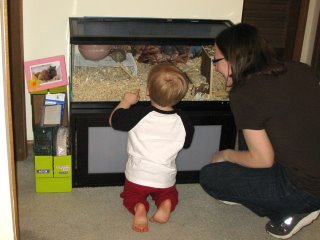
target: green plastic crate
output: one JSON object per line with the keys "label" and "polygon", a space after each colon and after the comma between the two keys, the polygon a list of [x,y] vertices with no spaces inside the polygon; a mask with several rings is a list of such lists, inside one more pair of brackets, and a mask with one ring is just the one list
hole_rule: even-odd
{"label": "green plastic crate", "polygon": [[35,156],[35,172],[36,192],[72,192],[72,166],[71,155],[65,156]]}
{"label": "green plastic crate", "polygon": [[54,137],[58,128],[57,126],[38,126],[40,125],[34,127],[34,145],[33,147],[34,151],[34,155],[43,156],[54,155],[55,151],[54,146]]}

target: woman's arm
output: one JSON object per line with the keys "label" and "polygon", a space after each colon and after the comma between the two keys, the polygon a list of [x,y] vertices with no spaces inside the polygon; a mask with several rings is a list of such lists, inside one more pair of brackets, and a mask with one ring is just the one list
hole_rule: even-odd
{"label": "woman's arm", "polygon": [[254,130],[244,129],[243,132],[246,143],[248,147],[248,151],[239,151],[228,149],[216,152],[213,156],[212,162],[216,162],[229,161],[246,167],[257,168],[268,168],[272,166],[274,162],[274,151],[268,136],[265,130]]}

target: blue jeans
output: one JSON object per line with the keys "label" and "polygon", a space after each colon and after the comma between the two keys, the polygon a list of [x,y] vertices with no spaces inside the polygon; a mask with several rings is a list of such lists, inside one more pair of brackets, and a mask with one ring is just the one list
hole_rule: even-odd
{"label": "blue jeans", "polygon": [[279,164],[275,164],[272,168],[257,169],[253,168],[248,168],[228,162],[208,164],[202,168],[200,172],[200,183],[202,187],[208,194],[217,199],[239,203],[246,207],[258,215],[267,217],[273,221],[278,221],[290,215],[301,213],[308,213],[320,209],[320,198],[309,193],[298,189],[290,182],[283,168]]}

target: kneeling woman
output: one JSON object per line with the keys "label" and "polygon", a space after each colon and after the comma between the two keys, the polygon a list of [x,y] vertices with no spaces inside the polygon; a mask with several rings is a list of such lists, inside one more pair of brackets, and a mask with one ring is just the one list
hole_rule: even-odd
{"label": "kneeling woman", "polygon": [[227,86],[231,87],[230,96],[230,103],[237,127],[243,134],[247,149],[238,151],[227,149],[214,153],[212,163],[203,167],[200,173],[200,184],[207,193],[220,200],[239,203],[248,208],[260,216],[267,216],[270,220],[266,225],[266,229],[272,236],[284,239],[290,237],[319,216],[320,202],[320,88],[319,79],[309,66],[301,63],[279,61],[271,49],[255,27],[241,23],[228,28],[216,37],[214,67],[224,76]]}

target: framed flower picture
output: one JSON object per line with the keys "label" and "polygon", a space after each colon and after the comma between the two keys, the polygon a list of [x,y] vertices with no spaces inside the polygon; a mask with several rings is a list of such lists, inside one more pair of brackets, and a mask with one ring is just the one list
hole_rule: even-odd
{"label": "framed flower picture", "polygon": [[68,84],[68,82],[66,70],[65,59],[63,55],[62,55],[52,57],[27,61],[24,64],[26,81],[28,90],[30,93],[47,89],[63,86]]}

